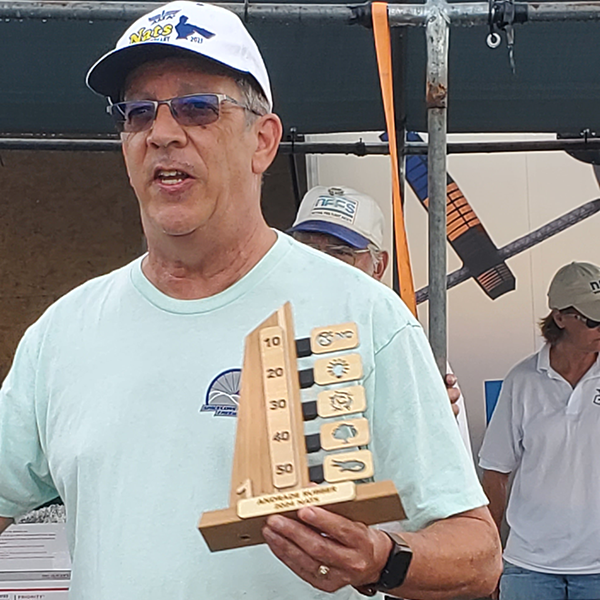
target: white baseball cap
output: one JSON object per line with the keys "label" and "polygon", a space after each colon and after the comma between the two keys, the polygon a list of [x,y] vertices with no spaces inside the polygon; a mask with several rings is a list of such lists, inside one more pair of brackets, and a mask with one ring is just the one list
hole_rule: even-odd
{"label": "white baseball cap", "polygon": [[327,187],[323,186],[316,186],[308,191],[301,202],[296,219],[289,233],[300,231],[323,233],[335,236],[355,248],[364,249],[371,243],[381,250],[383,244],[384,216],[378,204],[372,197],[344,186]]}
{"label": "white baseball cap", "polygon": [[147,61],[163,57],[171,52],[179,54],[189,52],[211,59],[236,71],[248,74],[257,81],[272,109],[272,95],[267,71],[264,62],[256,44],[237,15],[226,9],[209,4],[178,0],[153,10],[133,23],[119,39],[114,50],[107,53],[92,66],[87,75],[86,82],[89,88],[101,95],[110,97],[114,102],[118,100],[127,76],[134,68]]}
{"label": "white baseball cap", "polygon": [[594,264],[583,262],[572,262],[558,270],[553,278],[548,291],[548,300],[549,308],[560,310],[573,307],[586,317],[596,321],[600,321],[600,268]]}

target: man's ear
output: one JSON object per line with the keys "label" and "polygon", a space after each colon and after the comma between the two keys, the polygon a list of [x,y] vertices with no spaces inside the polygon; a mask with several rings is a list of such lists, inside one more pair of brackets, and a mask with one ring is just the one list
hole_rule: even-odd
{"label": "man's ear", "polygon": [[565,318],[564,314],[559,311],[560,310],[552,309],[551,314],[553,318],[555,323],[559,329],[563,329],[565,326]]}
{"label": "man's ear", "polygon": [[254,174],[263,174],[272,163],[277,153],[282,135],[282,125],[278,116],[272,113],[270,113],[259,118],[252,126],[256,129],[257,141],[257,145],[252,158],[252,169]]}
{"label": "man's ear", "polygon": [[380,252],[379,259],[374,271],[373,276],[376,280],[380,281],[382,278],[387,268],[389,261],[389,253],[385,250]]}

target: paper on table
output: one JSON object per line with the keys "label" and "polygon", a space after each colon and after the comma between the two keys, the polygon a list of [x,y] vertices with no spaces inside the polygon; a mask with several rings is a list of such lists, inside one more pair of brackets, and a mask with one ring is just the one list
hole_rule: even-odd
{"label": "paper on table", "polygon": [[0,536],[0,600],[67,600],[71,563],[66,541],[65,528],[64,523],[41,524],[40,523],[13,525]]}

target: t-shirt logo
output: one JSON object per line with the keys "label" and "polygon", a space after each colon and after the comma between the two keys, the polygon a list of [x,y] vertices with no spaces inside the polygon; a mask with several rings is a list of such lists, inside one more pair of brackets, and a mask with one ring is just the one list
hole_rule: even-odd
{"label": "t-shirt logo", "polygon": [[208,387],[205,400],[200,409],[200,412],[213,412],[215,416],[237,416],[237,409],[239,404],[241,373],[240,368],[226,370],[216,376]]}
{"label": "t-shirt logo", "polygon": [[597,392],[594,398],[593,399],[593,403],[600,406],[600,388],[599,388],[595,390]]}

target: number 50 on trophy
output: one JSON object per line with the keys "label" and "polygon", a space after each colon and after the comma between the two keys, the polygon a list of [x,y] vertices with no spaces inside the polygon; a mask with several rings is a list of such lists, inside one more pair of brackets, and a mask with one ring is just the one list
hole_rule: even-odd
{"label": "number 50 on trophy", "polygon": [[[246,336],[229,507],[221,510],[206,512],[201,517],[199,528],[210,549],[216,551],[264,543],[261,530],[269,514],[282,513],[292,517],[299,508],[310,505],[325,506],[328,510],[368,525],[403,519],[404,513],[395,487],[392,481],[363,482],[374,477],[373,459],[369,450],[370,433],[367,419],[360,416],[367,409],[364,388],[356,383],[363,377],[361,356],[357,353],[339,353],[357,348],[359,344],[357,326],[352,323],[314,329],[310,338],[295,340],[292,320],[291,305],[287,303]],[[300,388],[335,385],[318,393],[317,400],[301,403]],[[323,421],[318,434],[305,435],[304,422],[318,418]],[[327,452],[322,464],[308,467],[307,454],[319,451]],[[297,357],[318,356],[312,368],[298,371]]]}

